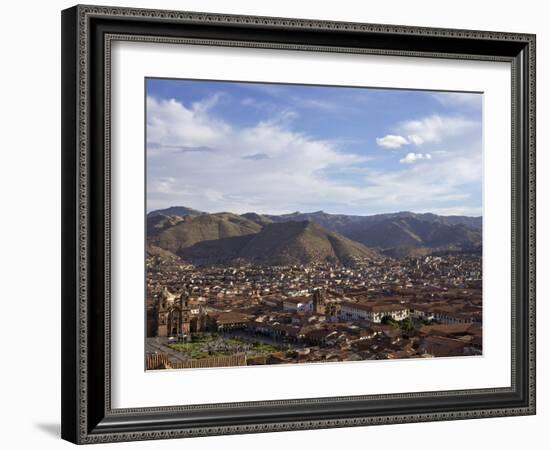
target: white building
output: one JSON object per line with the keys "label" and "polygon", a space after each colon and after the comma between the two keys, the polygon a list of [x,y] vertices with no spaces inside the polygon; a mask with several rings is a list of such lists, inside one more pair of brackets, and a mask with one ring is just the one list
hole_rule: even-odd
{"label": "white building", "polygon": [[414,305],[410,307],[410,315],[413,317],[422,319],[427,320],[434,320],[434,315],[432,311],[433,307],[426,305]]}
{"label": "white building", "polygon": [[364,320],[376,323],[380,323],[384,316],[391,316],[394,320],[399,321],[409,317],[409,311],[406,306],[399,304],[390,304],[386,305],[382,304],[365,304],[345,301],[340,303],[339,320]]}
{"label": "white building", "polygon": [[290,297],[283,300],[283,311],[297,312],[312,313],[313,311],[313,301],[312,297],[305,297],[299,296],[301,297]]}

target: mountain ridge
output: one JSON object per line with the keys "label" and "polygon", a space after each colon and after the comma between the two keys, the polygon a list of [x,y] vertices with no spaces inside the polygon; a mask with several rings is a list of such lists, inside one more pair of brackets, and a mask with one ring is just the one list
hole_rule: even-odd
{"label": "mountain ridge", "polygon": [[239,261],[251,263],[275,265],[284,265],[318,263],[332,263],[346,265],[353,265],[359,261],[377,261],[383,258],[379,253],[336,233],[328,231],[316,224],[306,221],[290,221],[286,222],[266,224],[259,233],[251,235],[236,236],[223,239],[199,242],[189,247],[181,249],[177,254],[183,259],[196,264],[208,264],[225,263],[231,261]]}
{"label": "mountain ridge", "polygon": [[[240,214],[234,213],[235,215],[246,216],[278,217],[282,218],[287,217],[301,217],[311,215],[323,215],[337,217],[366,218],[373,218],[393,216],[409,216],[442,218],[452,220],[467,220],[471,219],[474,222],[480,221],[483,216],[475,216],[451,214],[449,215],[437,214],[429,212],[421,213],[406,210],[389,213],[379,213],[364,215],[351,214],[329,213],[321,210],[310,212],[304,212],[296,211],[291,213],[277,214],[262,214],[251,211]],[[153,210],[147,213],[147,217],[159,214],[172,215],[215,214],[223,213],[225,211],[210,213],[183,206],[171,206],[171,207]]]}
{"label": "mountain ridge", "polygon": [[147,217],[147,238],[149,243],[176,254],[179,249],[191,246],[199,242],[258,233],[261,229],[261,226],[240,216],[229,213],[205,214],[182,216],[165,216],[159,214]]}
{"label": "mountain ridge", "polygon": [[[271,259],[283,259],[284,234],[295,229],[297,223],[310,223],[322,228],[322,232],[315,228],[307,230],[306,249],[297,246],[285,258],[289,261],[307,261],[315,252],[311,248],[313,242],[318,242],[321,259],[333,259],[340,262],[348,260],[351,253],[368,254],[364,249],[394,257],[415,256],[449,252],[481,252],[482,218],[466,216],[442,216],[431,213],[415,213],[408,211],[367,216],[331,214],[320,211],[309,213],[296,212],[282,215],[272,215],[250,212],[239,215],[227,212],[207,213],[185,207],[172,207],[165,210],[152,211],[147,217],[147,230],[148,244],[176,254],[197,260],[228,260],[239,258],[261,261],[263,255],[272,254]],[[347,249],[339,256],[329,243],[332,238],[337,246]],[[257,256],[253,250],[248,251],[244,248],[259,244],[264,250]],[[269,238],[279,250],[271,254],[268,242]],[[168,214],[173,211],[181,212],[185,215]],[[274,224],[291,224],[277,228]],[[183,250],[196,245],[192,250]],[[264,233],[258,236],[265,229]]]}

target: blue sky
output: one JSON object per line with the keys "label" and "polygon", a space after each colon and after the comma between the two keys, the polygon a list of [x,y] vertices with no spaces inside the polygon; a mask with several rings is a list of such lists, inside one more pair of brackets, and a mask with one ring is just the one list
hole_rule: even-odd
{"label": "blue sky", "polygon": [[482,94],[347,87],[293,85],[187,80],[147,79],[147,210],[182,205],[209,212],[226,211],[242,213],[251,211],[276,214],[298,211],[306,212],[321,210],[331,213],[364,215],[399,211],[432,212],[443,214],[481,215],[482,199]]}

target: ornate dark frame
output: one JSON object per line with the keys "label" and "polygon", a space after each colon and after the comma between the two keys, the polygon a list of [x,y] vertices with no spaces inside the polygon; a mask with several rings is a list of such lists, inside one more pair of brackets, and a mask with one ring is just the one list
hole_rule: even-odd
{"label": "ornate dark frame", "polygon": [[[76,6],[62,12],[62,437],[75,443],[89,443],[352,426],[535,414],[535,35],[523,34],[277,18],[89,6]],[[510,62],[512,69],[512,212],[512,386],[504,388],[307,399],[131,409],[111,409],[110,397],[110,45],[113,40],[138,40],[150,42],[252,47],[317,51],[502,61]]]}

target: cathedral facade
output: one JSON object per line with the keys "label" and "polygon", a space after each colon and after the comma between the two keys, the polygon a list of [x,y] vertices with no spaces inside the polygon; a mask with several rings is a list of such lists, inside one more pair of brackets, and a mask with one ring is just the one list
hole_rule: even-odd
{"label": "cathedral facade", "polygon": [[164,288],[159,300],[157,312],[157,331],[156,335],[160,337],[171,337],[186,338],[190,337],[191,333],[208,331],[210,327],[208,316],[202,305],[191,308],[189,294],[185,289],[181,294],[173,294]]}

